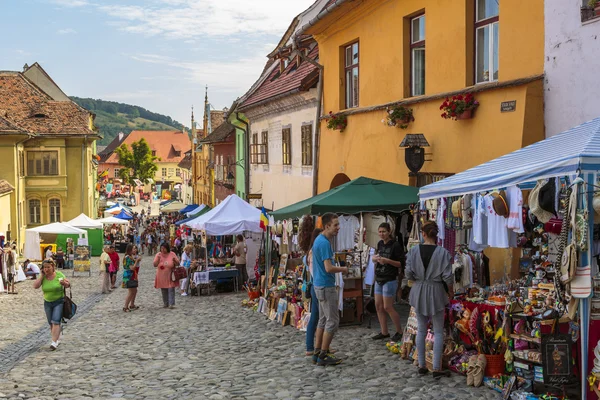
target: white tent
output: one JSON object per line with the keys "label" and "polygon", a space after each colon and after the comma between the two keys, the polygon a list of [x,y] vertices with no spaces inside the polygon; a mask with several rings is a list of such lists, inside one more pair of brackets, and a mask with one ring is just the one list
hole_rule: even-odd
{"label": "white tent", "polygon": [[207,206],[203,204],[202,204],[198,206],[198,207],[191,211],[186,213],[186,216],[189,217],[195,214],[196,214],[201,211]]}
{"label": "white tent", "polygon": [[187,206],[181,202],[177,201],[173,201],[160,209],[161,212],[175,212],[180,210]]}
{"label": "white tent", "polygon": [[40,234],[52,234],[56,235],[61,234],[77,234],[81,236],[87,236],[87,232],[85,230],[74,227],[67,223],[61,223],[57,222],[41,226],[35,228],[27,229],[25,238],[24,255],[27,258],[34,260],[40,260]]}
{"label": "white tent", "polygon": [[205,230],[207,235],[229,235],[241,233],[244,231],[261,232],[260,221],[261,212],[234,194],[229,196],[215,208],[193,220],[187,222],[186,225],[194,229]]}
{"label": "white tent", "polygon": [[83,213],[77,217],[69,221],[68,220],[68,224],[74,227],[85,229],[102,229],[103,225],[102,223],[92,219]]}
{"label": "white tent", "polygon": [[128,225],[130,221],[122,219],[114,217],[115,216],[111,216],[109,217],[97,220],[96,221],[102,224],[109,224],[107,225],[117,224]]}

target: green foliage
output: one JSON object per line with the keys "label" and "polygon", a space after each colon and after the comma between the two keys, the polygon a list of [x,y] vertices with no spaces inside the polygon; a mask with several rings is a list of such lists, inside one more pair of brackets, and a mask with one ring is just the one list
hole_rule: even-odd
{"label": "green foliage", "polygon": [[141,138],[138,142],[133,142],[131,150],[125,143],[119,146],[115,151],[119,157],[119,163],[123,168],[118,173],[125,183],[132,183],[132,179],[138,179],[145,182],[154,177],[158,169],[156,162],[160,160],[157,156],[152,156],[151,150],[145,138]]}
{"label": "green foliage", "polygon": [[95,124],[104,138],[97,143],[100,145],[108,145],[120,131],[127,134],[134,130],[182,130],[184,126],[170,117],[156,113],[151,112],[142,107],[110,101],[106,101],[98,99],[71,97],[73,101],[82,107],[95,113],[96,115]]}

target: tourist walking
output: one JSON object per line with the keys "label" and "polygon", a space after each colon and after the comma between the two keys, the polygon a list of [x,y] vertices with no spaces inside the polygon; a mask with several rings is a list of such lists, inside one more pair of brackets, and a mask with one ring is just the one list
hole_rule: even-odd
{"label": "tourist walking", "polygon": [[[313,271],[312,250],[313,245],[317,237],[322,233],[322,229],[317,228],[313,230],[312,236],[310,241],[308,254],[304,258],[304,264],[307,269],[305,276],[305,280],[310,288],[310,317],[306,332],[306,355],[311,357],[314,353],[315,347],[314,348],[315,334],[319,318],[319,303],[316,297],[314,289]],[[328,350],[332,353],[331,349]]]}
{"label": "tourist walking", "polygon": [[59,269],[64,269],[65,267],[65,254],[62,248],[63,247],[58,247],[56,252],[54,256],[56,263],[56,267]]}
{"label": "tourist walking", "polygon": [[178,285],[178,282],[173,282],[171,279],[171,273],[174,267],[179,264],[179,260],[176,255],[172,252],[168,243],[164,242],[160,245],[159,253],[157,253],[154,259],[154,267],[157,268],[154,287],[161,290],[164,308],[175,308],[175,289]]}
{"label": "tourist walking", "polygon": [[109,267],[109,271],[111,283],[111,289],[116,289],[116,285],[115,287],[117,275],[119,269],[119,265],[120,259],[118,254],[115,249],[115,245],[110,245],[109,250],[109,256],[111,260],[111,263]]}
{"label": "tourist walking", "polygon": [[110,250],[109,246],[104,246],[103,251],[100,257],[100,263],[99,270],[100,268],[101,286],[101,291],[103,294],[107,294],[111,292],[110,283],[110,266],[112,262],[109,254]]}
{"label": "tourist walking", "polygon": [[436,378],[447,375],[448,371],[442,371],[442,355],[444,343],[443,331],[445,308],[453,296],[453,288],[452,259],[448,251],[442,247],[436,245],[439,228],[435,222],[429,221],[422,226],[423,243],[412,248],[407,255],[406,268],[406,275],[407,279],[414,282],[409,297],[410,305],[415,309],[418,325],[416,343],[418,354],[418,373],[422,375],[428,373],[425,358],[425,340],[430,317],[432,321],[434,334],[433,357],[433,376]]}
{"label": "tourist walking", "polygon": [[391,228],[389,223],[381,223],[378,229],[379,236],[381,240],[378,242],[376,254],[371,258],[375,264],[375,285],[374,289],[376,310],[381,329],[378,334],[371,338],[375,340],[386,339],[390,337],[388,330],[388,314],[395,326],[396,332],[391,340],[398,343],[402,338],[402,333],[400,317],[394,307],[394,302],[398,286],[398,282],[397,278],[405,260],[403,246],[391,236]]}
{"label": "tourist walking", "polygon": [[181,280],[180,281],[180,286],[181,296],[187,296],[187,286],[189,278],[190,273],[190,269],[192,262],[192,250],[193,248],[191,244],[189,244],[184,247],[183,252],[181,258],[181,265],[185,268],[187,273],[187,277]]}
{"label": "tourist walking", "polygon": [[348,267],[334,267],[334,255],[330,241],[338,234],[340,227],[337,214],[327,213],[322,216],[323,231],[315,240],[312,248],[313,264],[313,275],[315,295],[319,302],[319,319],[315,336],[315,351],[313,357],[313,362],[320,366],[333,365],[338,365],[342,361],[329,353],[329,348],[335,333],[339,326],[339,312],[338,308],[339,298],[335,283],[335,273],[348,273]]}
{"label": "tourist walking", "polygon": [[137,293],[138,282],[135,278],[136,258],[134,257],[133,250],[136,247],[131,243],[126,246],[126,253],[123,259],[123,269],[122,288],[128,289],[128,293],[126,297],[125,302],[123,309],[124,312],[128,312],[132,309],[130,305],[134,304],[134,299]]}
{"label": "tourist walking", "polygon": [[[133,247],[132,252],[132,256],[135,262],[133,268],[134,273],[133,274],[133,278],[137,283],[139,288],[139,273],[142,257],[139,252],[137,247]],[[129,310],[135,310],[141,308],[135,305],[135,301],[137,297],[137,287],[130,301]]]}
{"label": "tourist walking", "polygon": [[238,290],[242,289],[244,284],[248,281],[248,275],[246,266],[246,262],[247,246],[244,240],[243,235],[239,234],[236,237],[237,242],[234,248],[234,252],[235,258],[234,260],[235,266],[238,271]]}
{"label": "tourist walking", "polygon": [[70,283],[63,273],[56,270],[54,260],[47,259],[42,262],[41,276],[34,283],[34,289],[42,288],[44,299],[44,308],[48,323],[50,325],[51,339],[50,349],[55,351],[60,342],[61,330],[61,324],[63,312],[64,296],[64,288],[70,287]]}

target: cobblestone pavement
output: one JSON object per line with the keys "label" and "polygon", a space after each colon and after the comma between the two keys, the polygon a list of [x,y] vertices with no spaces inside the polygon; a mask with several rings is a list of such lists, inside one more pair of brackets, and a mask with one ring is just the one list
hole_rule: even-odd
{"label": "cobblestone pavement", "polygon": [[[304,333],[269,321],[264,316],[240,307],[241,293],[199,297],[176,297],[177,309],[163,309],[160,293],[153,288],[154,271],[148,256],[143,262],[137,303],[142,309],[128,313],[122,311],[126,290],[119,289],[109,295],[98,295],[97,276],[74,280],[74,297],[80,308],[77,319],[69,323],[64,332],[64,338],[57,351],[50,351],[48,329],[42,330],[43,314],[41,301],[31,299],[24,317],[30,330],[10,324],[1,332],[8,339],[0,356],[0,365],[11,364],[10,372],[0,371],[0,398],[77,399],[93,398],[172,399],[304,399],[314,398],[359,399],[497,399],[499,395],[489,389],[466,387],[464,378],[456,375],[435,382],[430,376],[418,377],[416,368],[387,351],[384,342],[373,342],[369,337],[377,331],[363,327],[343,327],[334,340],[334,346],[345,362],[337,367],[315,367],[304,355]],[[6,349],[27,347],[26,343],[35,343],[25,355],[6,354]],[[89,287],[87,298],[82,297],[86,291],[85,287]],[[16,312],[21,315],[19,301]]]}

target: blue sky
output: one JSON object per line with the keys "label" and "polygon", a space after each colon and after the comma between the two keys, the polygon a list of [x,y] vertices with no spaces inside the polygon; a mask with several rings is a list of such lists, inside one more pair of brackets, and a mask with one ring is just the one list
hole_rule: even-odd
{"label": "blue sky", "polygon": [[152,111],[168,115],[187,126],[190,126],[190,112],[193,103],[197,120],[200,116],[204,98],[204,86],[209,85],[209,100],[216,109],[228,107],[252,85],[264,67],[266,56],[275,46],[295,16],[310,6],[313,0],[0,0],[0,13],[2,20],[0,27],[0,70],[21,70],[24,64],[38,62],[68,95],[97,98],[139,105]]}

